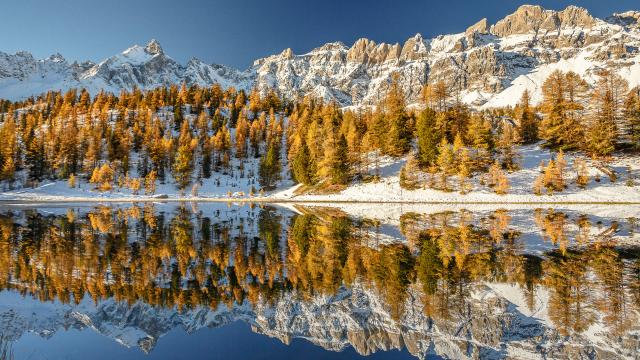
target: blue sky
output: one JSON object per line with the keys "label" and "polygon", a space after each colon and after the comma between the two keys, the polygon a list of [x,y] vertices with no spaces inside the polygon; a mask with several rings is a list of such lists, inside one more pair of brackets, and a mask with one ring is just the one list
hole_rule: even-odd
{"label": "blue sky", "polygon": [[168,55],[183,63],[193,56],[210,63],[219,63],[241,68],[249,67],[254,59],[276,53],[290,46],[297,53],[304,53],[326,42],[341,41],[349,45],[362,36],[380,42],[401,42],[418,32],[428,37],[444,33],[460,32],[481,18],[487,17],[491,23],[514,11],[522,3],[540,4],[546,8],[561,9],[571,4],[586,7],[595,16],[604,17],[614,12],[640,8],[639,0],[589,1],[519,1],[497,0],[490,1],[364,0],[170,0],[61,0],[3,0],[0,24],[0,51],[12,53],[21,50],[28,50],[40,59],[58,51],[69,60],[99,60],[119,52],[134,44],[144,44],[153,38],[159,40]]}

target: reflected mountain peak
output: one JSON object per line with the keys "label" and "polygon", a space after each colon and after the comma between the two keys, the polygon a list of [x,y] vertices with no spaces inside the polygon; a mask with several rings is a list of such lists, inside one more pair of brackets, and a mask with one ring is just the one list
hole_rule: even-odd
{"label": "reflected mountain peak", "polygon": [[580,357],[634,357],[638,348],[640,292],[640,251],[637,246],[638,214],[633,207],[600,209],[479,208],[475,209],[405,206],[401,211],[370,209],[368,214],[356,205],[341,204],[337,207],[297,206],[294,211],[278,207],[206,203],[189,205],[157,204],[72,207],[6,208],[0,212],[0,328],[5,342],[19,355],[33,333],[55,345],[65,334],[95,332],[129,348],[153,355],[178,331],[192,336],[215,329],[229,329],[239,322],[248,324],[253,333],[278,340],[293,349],[301,338],[327,351],[341,352],[351,349],[362,355],[372,355],[396,349],[414,357],[495,358],[537,356],[541,351],[547,358]]}

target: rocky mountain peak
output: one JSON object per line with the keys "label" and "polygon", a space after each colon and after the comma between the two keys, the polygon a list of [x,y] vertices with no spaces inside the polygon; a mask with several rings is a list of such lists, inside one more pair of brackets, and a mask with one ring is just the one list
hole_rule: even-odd
{"label": "rocky mountain peak", "polygon": [[595,20],[591,14],[585,8],[574,6],[572,5],[557,13],[560,20],[561,27],[573,27],[590,28],[595,24]]}
{"label": "rocky mountain peak", "polygon": [[538,5],[522,5],[512,14],[497,22],[490,29],[492,33],[498,36],[506,36],[518,34],[536,33],[541,30],[552,31],[570,27],[577,27],[588,28],[595,24],[595,20],[586,9],[574,6],[570,6],[561,11],[547,10]]}
{"label": "rocky mountain peak", "polygon": [[279,56],[283,59],[291,60],[294,56],[294,54],[291,48],[287,48],[281,52]]}
{"label": "rocky mountain peak", "polygon": [[340,51],[345,50],[345,46],[343,42],[337,41],[338,42],[333,42],[327,43],[313,50],[312,52],[325,52]]}
{"label": "rocky mountain peak", "polygon": [[156,39],[153,39],[146,45],[145,50],[146,52],[151,55],[157,55],[164,54],[163,50],[160,44]]}
{"label": "rocky mountain peak", "polygon": [[369,54],[376,45],[375,42],[366,38],[359,38],[348,51],[347,56],[347,60],[351,62],[364,63],[368,62],[369,58]]}
{"label": "rocky mountain peak", "polygon": [[428,53],[428,50],[425,44],[425,42],[421,34],[417,32],[417,34],[410,38],[404,43],[400,57],[404,60],[415,60],[426,57]]}
{"label": "rocky mountain peak", "polygon": [[49,60],[53,62],[59,63],[63,63],[67,61],[65,59],[60,53],[57,53],[50,55],[48,59]]}
{"label": "rocky mountain peak", "polygon": [[347,61],[356,63],[367,64],[380,64],[389,61],[396,61],[400,56],[402,48],[398,43],[394,44],[381,43],[377,45],[375,41],[365,38],[361,38],[355,42],[353,46],[348,50],[347,57]]}
{"label": "rocky mountain peak", "polygon": [[465,32],[466,35],[472,35],[475,33],[485,34],[488,33],[489,29],[487,18],[484,18],[479,21],[473,25],[467,28]]}
{"label": "rocky mountain peak", "polygon": [[634,28],[640,28],[640,11],[627,11],[622,13],[614,13],[611,17],[607,18],[609,22],[620,25]]}
{"label": "rocky mountain peak", "polygon": [[293,99],[306,95],[315,96],[347,106],[374,105],[384,94],[392,75],[398,72],[401,86],[409,104],[419,101],[423,85],[441,80],[461,95],[464,102],[479,107],[515,105],[525,87],[530,91],[534,100],[538,102],[543,75],[552,67],[574,69],[587,78],[600,68],[614,69],[630,80],[630,86],[640,85],[640,79],[637,75],[640,59],[640,11],[631,11],[613,15],[604,22],[592,17],[586,9],[572,5],[560,11],[548,10],[536,5],[524,5],[491,26],[485,18],[455,34],[443,34],[425,40],[419,33],[401,43],[379,43],[363,37],[349,47],[341,42],[327,43],[298,56],[290,49],[256,60],[250,68],[244,71],[194,60],[182,65],[165,54],[157,40],[152,40],[145,46],[136,45],[95,65],[91,63],[69,64],[60,57],[36,60],[28,53],[22,52],[11,55],[0,52],[0,98],[19,99],[50,90],[84,87],[95,93],[102,90],[117,92],[121,89],[137,87],[143,89],[182,83],[209,86],[214,83],[246,90],[255,87],[264,92],[275,88],[281,96]]}

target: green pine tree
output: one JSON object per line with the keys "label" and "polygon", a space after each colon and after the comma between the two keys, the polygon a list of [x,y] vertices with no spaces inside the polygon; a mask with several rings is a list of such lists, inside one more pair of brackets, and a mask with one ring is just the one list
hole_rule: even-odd
{"label": "green pine tree", "polygon": [[625,102],[625,109],[624,114],[627,125],[627,133],[633,149],[639,152],[640,148],[640,87],[636,87],[630,91]]}
{"label": "green pine tree", "polygon": [[348,145],[345,136],[341,134],[336,144],[336,148],[332,155],[330,172],[331,180],[332,184],[346,185],[350,180],[351,175],[350,172],[350,166],[348,149]]}
{"label": "green pine tree", "polygon": [[310,151],[303,138],[300,148],[292,160],[291,165],[292,176],[294,180],[305,185],[311,185],[314,181],[315,167],[311,158]]}
{"label": "green pine tree", "polygon": [[428,107],[418,115],[416,124],[417,146],[417,160],[420,166],[424,168],[428,168],[434,164],[438,155],[438,144],[440,140],[436,126],[436,113]]}
{"label": "green pine tree", "polygon": [[266,189],[272,189],[275,185],[279,178],[281,167],[280,161],[280,157],[278,151],[278,147],[273,143],[271,143],[268,148],[267,152],[262,156],[259,166],[259,181],[261,186]]}

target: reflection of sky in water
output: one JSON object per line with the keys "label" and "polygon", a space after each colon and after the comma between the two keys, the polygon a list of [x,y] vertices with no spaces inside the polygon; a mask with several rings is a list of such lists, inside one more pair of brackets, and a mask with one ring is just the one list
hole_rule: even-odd
{"label": "reflection of sky in water", "polygon": [[[237,260],[236,246],[242,237],[246,259],[264,255],[261,271],[281,265],[281,275],[271,279],[282,286],[273,299],[277,304],[264,302],[254,308],[247,299],[252,281],[239,279],[239,289],[246,292],[243,305],[234,305],[230,312],[222,302],[213,311],[204,304],[185,312],[143,304],[135,309],[112,299],[100,300],[97,308],[88,295],[77,305],[63,304],[58,299],[42,302],[28,295],[24,298],[15,290],[0,291],[0,332],[20,337],[11,345],[16,359],[259,359],[358,359],[357,346],[372,352],[368,359],[399,359],[445,351],[452,354],[504,356],[504,345],[522,340],[534,342],[543,335],[561,345],[563,335],[553,340],[558,322],[566,321],[565,327],[586,350],[594,343],[612,353],[640,348],[637,340],[627,341],[640,331],[636,323],[622,324],[625,320],[637,318],[640,282],[629,284],[640,272],[637,247],[615,250],[610,240],[636,244],[638,228],[628,211],[600,211],[515,209],[507,211],[486,210],[471,212],[405,212],[382,220],[346,214],[335,209],[288,209],[206,204],[177,206],[164,204],[152,210],[160,222],[160,243],[177,244],[176,234],[187,234],[194,259],[194,269],[204,241],[202,217],[209,217],[212,231],[227,226],[230,236],[208,235],[214,244],[227,246],[225,262],[216,292],[232,284],[223,272],[232,272]],[[113,208],[92,209],[88,205],[68,213],[65,207],[50,207],[29,213],[14,209],[11,216],[0,209],[0,232],[10,228],[14,236],[29,236],[28,226],[37,218],[62,237],[38,238],[34,257],[27,266],[38,268],[37,262],[63,248],[62,258],[84,259],[80,246],[64,247],[67,240],[79,243],[80,235],[94,230],[102,236],[114,230],[110,241],[122,235],[117,225],[124,213],[114,216],[114,224],[108,225]],[[129,218],[126,242],[113,242],[115,254],[125,254],[125,260],[106,257],[104,248],[98,257],[103,261],[141,261],[132,254],[143,251],[151,229],[140,239],[140,215]],[[300,255],[311,262],[327,261],[320,270],[352,285],[338,289],[302,286],[296,299],[290,287],[301,286],[300,271],[307,271]],[[579,308],[594,319],[581,329],[570,309]],[[146,355],[136,343],[148,335],[159,336]],[[350,255],[362,256],[361,262],[378,262],[380,267],[349,264]],[[618,326],[626,340],[607,338],[609,327]],[[421,293],[425,276],[433,282],[433,293]],[[16,276],[20,257],[4,263]],[[25,251],[18,242],[3,244],[15,251]],[[435,319],[442,303],[450,315]],[[392,314],[397,299],[401,305],[399,319]],[[463,224],[469,225],[465,238],[468,244],[462,245]],[[294,336],[288,346],[277,337]],[[314,224],[311,233],[302,231],[304,224]],[[624,315],[608,306],[619,306],[622,300]],[[48,339],[34,332],[54,331]],[[53,255],[51,264],[66,265]],[[480,338],[482,349],[470,350]],[[95,250],[104,245],[107,238],[101,237]],[[458,332],[463,335],[434,344]],[[476,320],[486,325],[464,327]],[[346,273],[360,269],[350,281]],[[186,282],[171,291],[185,291]],[[307,244],[294,234],[309,236]],[[28,289],[39,289],[39,284],[26,284]],[[628,294],[614,292],[624,286]],[[342,256],[343,265],[331,260]],[[69,218],[76,224],[70,233]],[[403,350],[384,350],[402,345]],[[151,271],[172,272],[160,267]],[[261,287],[270,282],[261,277]],[[438,254],[427,259],[421,254]],[[73,230],[77,236],[65,239]],[[169,282],[157,288],[167,290]],[[44,282],[51,291],[54,283]],[[587,240],[577,238],[588,232]],[[568,318],[561,315],[565,305]],[[195,329],[188,335],[185,326]],[[491,339],[493,329],[498,342]],[[264,239],[276,237],[276,243]],[[262,330],[252,331],[250,324]]]}
{"label": "reflection of sky in water", "polygon": [[[127,348],[90,330],[79,331],[74,329],[58,332],[48,340],[34,334],[27,334],[14,344],[14,354],[16,359],[29,359],[33,360],[56,359],[82,360],[123,359],[131,360],[138,359],[310,359],[352,359],[363,358],[350,347],[341,352],[329,352],[302,339],[295,339],[290,345],[286,345],[275,339],[251,332],[249,325],[242,322],[235,322],[221,328],[201,329],[190,335],[180,329],[173,330],[162,337],[155,348],[147,355],[138,348]],[[367,359],[405,359],[413,357],[405,351],[392,350],[387,352],[378,352],[367,357]]]}

